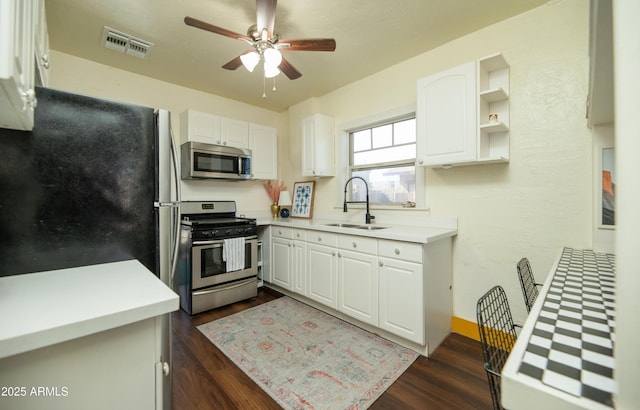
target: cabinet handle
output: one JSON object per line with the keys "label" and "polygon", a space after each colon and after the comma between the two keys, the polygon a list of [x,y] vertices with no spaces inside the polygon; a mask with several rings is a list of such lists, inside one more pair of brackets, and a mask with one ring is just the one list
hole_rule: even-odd
{"label": "cabinet handle", "polygon": [[332,256],[336,256],[336,252],[334,250],[332,253]]}
{"label": "cabinet handle", "polygon": [[338,257],[340,258],[341,257],[341,253],[338,253]]}
{"label": "cabinet handle", "polygon": [[398,255],[400,254],[400,251],[397,247],[395,250],[395,254]]}
{"label": "cabinet handle", "polygon": [[357,248],[357,243],[354,241],[352,245],[353,245],[353,248]]}
{"label": "cabinet handle", "polygon": [[280,231],[279,229],[278,234],[280,234],[281,236],[282,232],[281,229]]}
{"label": "cabinet handle", "polygon": [[383,262],[381,261],[379,261],[379,266],[382,267],[383,266]]}
{"label": "cabinet handle", "polygon": [[419,159],[418,162],[420,165],[423,164],[423,159]]}
{"label": "cabinet handle", "polygon": [[321,242],[322,240],[323,239],[319,236],[318,238],[318,242]]}
{"label": "cabinet handle", "polygon": [[299,232],[298,234],[297,232],[296,237],[299,238],[300,236]]}

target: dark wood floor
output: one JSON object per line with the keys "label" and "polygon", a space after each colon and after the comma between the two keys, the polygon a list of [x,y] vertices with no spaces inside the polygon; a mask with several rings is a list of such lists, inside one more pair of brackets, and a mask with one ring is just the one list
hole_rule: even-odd
{"label": "dark wood floor", "polygon": [[[280,409],[279,405],[237,367],[203,335],[197,330],[196,326],[275,299],[282,295],[272,290],[261,288],[256,299],[237,303],[193,316],[179,311],[173,313],[173,409]],[[482,365],[482,354],[479,342],[456,334],[451,334],[445,341],[429,358],[419,357],[409,368],[370,408],[377,409],[491,409],[491,400],[485,374]]]}

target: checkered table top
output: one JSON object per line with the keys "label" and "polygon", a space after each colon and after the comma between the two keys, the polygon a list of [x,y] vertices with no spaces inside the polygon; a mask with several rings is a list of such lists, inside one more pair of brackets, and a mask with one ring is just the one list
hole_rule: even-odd
{"label": "checkered table top", "polygon": [[614,255],[584,250],[564,248],[530,338],[518,372],[528,375],[551,387],[595,402],[608,407],[613,407],[612,397],[616,387],[613,377],[614,365],[613,355],[615,336],[615,268]]}

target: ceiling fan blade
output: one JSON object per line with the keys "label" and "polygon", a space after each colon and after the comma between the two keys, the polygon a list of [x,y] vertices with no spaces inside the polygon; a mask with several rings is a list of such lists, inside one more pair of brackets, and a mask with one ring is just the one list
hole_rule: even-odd
{"label": "ceiling fan blade", "polygon": [[208,31],[225,36],[235,39],[243,39],[249,41],[253,41],[250,37],[216,26],[194,18],[188,16],[184,18],[185,24],[194,27]]}
{"label": "ceiling fan blade", "polygon": [[334,51],[336,47],[336,43],[335,39],[304,39],[300,40],[280,40],[278,43],[280,47],[284,50],[291,51]]}
{"label": "ceiling fan blade", "polygon": [[[242,66],[241,56],[238,56],[233,59],[221,67],[228,70],[235,70]],[[245,54],[247,53],[242,53]]]}
{"label": "ceiling fan blade", "polygon": [[256,0],[257,29],[260,33],[265,27],[267,30],[268,38],[272,37],[274,28],[277,0]]}
{"label": "ceiling fan blade", "polygon": [[294,66],[285,59],[283,58],[281,63],[279,66],[280,71],[284,73],[289,79],[294,80],[301,77],[302,75]]}

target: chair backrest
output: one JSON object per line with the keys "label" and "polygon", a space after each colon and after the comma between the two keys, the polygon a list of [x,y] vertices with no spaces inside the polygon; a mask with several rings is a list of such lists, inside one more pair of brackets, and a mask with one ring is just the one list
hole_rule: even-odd
{"label": "chair backrest", "polygon": [[514,325],[506,294],[502,286],[494,286],[478,300],[476,309],[478,325],[487,375],[493,402],[494,409],[501,409],[500,398],[500,373],[517,339]]}
{"label": "chair backrest", "polygon": [[522,258],[517,265],[517,270],[526,307],[528,312],[530,312],[537,297],[539,292],[532,272],[530,264],[527,258]]}

